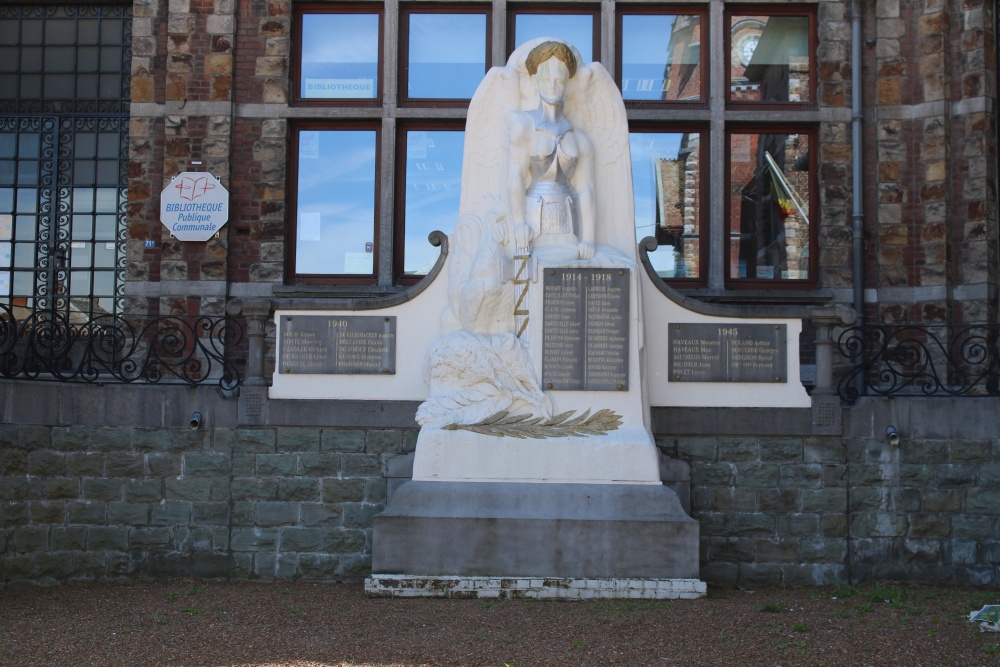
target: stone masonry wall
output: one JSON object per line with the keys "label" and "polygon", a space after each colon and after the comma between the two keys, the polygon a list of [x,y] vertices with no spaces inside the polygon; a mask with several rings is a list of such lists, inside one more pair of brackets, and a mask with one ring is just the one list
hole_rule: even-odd
{"label": "stone masonry wall", "polygon": [[222,429],[214,430],[23,426],[0,425],[0,581],[4,587],[32,581],[43,583],[141,576],[181,576],[250,578],[359,579],[369,574],[372,517],[383,510],[386,496],[385,471],[388,459],[414,449],[415,432],[394,429]]}
{"label": "stone masonry wall", "polygon": [[815,585],[835,582],[885,579],[943,581],[998,586],[1000,576],[1000,440],[908,440],[894,447],[882,440],[823,437],[769,438],[668,438],[658,441],[662,451],[690,462],[692,469],[692,516],[700,522],[702,578],[716,584],[750,587],[762,585]]}
{"label": "stone masonry wall", "polygon": [[[0,428],[0,586],[142,576],[178,576],[326,580],[357,580],[369,574],[372,520],[385,506],[389,461],[414,450],[415,429],[279,428],[209,430],[9,425]],[[702,578],[717,586],[814,585],[848,580],[893,579],[952,581],[997,587],[1000,575],[1000,440],[922,440],[891,447],[880,440],[796,437],[660,437],[660,448],[692,465],[692,514],[701,524]]]}

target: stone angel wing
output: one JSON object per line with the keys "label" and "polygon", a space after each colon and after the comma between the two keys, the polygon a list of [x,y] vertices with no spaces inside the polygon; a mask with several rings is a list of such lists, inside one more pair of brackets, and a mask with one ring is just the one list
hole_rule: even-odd
{"label": "stone angel wing", "polygon": [[607,70],[599,63],[591,63],[579,68],[567,86],[564,113],[572,125],[585,133],[593,146],[595,159],[595,184],[597,223],[596,239],[599,244],[609,245],[625,252],[628,257],[634,258],[636,253],[633,191],[626,110],[620,92]]}

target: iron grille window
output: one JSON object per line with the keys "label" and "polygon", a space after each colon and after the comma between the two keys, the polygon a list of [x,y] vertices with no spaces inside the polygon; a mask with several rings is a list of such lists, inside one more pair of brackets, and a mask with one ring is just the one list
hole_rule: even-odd
{"label": "iron grille window", "polygon": [[131,56],[131,8],[118,5],[0,5],[0,303],[28,312],[42,310],[57,312],[74,320],[87,320],[102,314],[121,314],[124,298],[129,92],[129,67]]}

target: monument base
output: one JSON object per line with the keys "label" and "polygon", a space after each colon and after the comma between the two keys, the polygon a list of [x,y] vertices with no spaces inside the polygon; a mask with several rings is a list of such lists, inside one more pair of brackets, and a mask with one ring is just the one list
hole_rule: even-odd
{"label": "monument base", "polygon": [[521,598],[567,600],[606,599],[695,599],[705,596],[707,588],[705,583],[696,579],[589,579],[533,578],[459,577],[426,577],[407,575],[374,575],[365,581],[366,593],[371,596],[400,598],[421,597],[471,599],[510,599]]}
{"label": "monument base", "polygon": [[372,575],[411,575],[425,579],[484,577],[488,578],[588,580],[652,580],[697,579],[699,572],[699,524],[684,513],[676,494],[667,486],[635,484],[571,484],[410,481],[399,486],[384,513],[374,518]]}

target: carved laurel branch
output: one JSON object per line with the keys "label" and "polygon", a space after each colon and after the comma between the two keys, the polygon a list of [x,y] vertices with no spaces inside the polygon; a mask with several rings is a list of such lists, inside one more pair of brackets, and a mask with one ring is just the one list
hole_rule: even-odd
{"label": "carved laurel branch", "polygon": [[547,420],[543,417],[534,417],[529,414],[510,416],[508,411],[500,411],[476,424],[454,424],[443,426],[444,430],[465,430],[496,437],[510,437],[522,439],[538,439],[577,436],[593,436],[604,435],[609,431],[616,430],[621,424],[621,417],[611,410],[603,409],[598,411],[591,417],[589,408],[582,414],[572,419],[568,419],[575,411],[571,410],[558,414]]}

